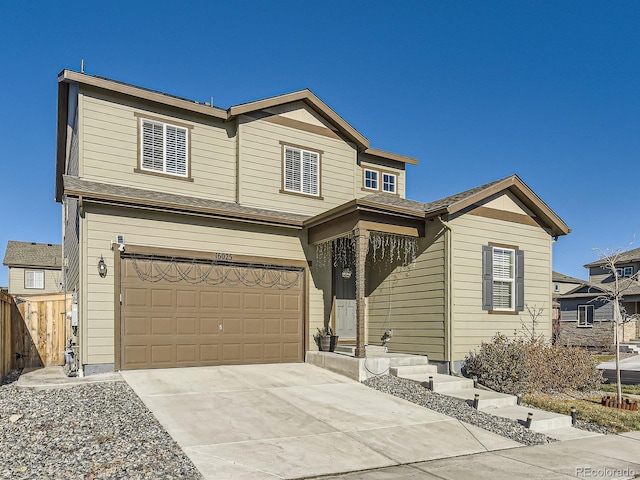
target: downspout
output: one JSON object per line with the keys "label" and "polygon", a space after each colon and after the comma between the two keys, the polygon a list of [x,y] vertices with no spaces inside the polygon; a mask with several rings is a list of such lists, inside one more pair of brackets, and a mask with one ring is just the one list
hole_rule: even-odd
{"label": "downspout", "polygon": [[452,244],[453,230],[449,223],[443,220],[439,214],[437,218],[445,229],[445,239],[446,261],[445,276],[446,274],[445,289],[446,300],[445,305],[446,310],[445,315],[447,338],[447,352],[446,359],[448,363],[449,374],[455,371],[453,359],[453,329],[452,325],[453,317],[452,313],[453,303],[453,283],[452,274],[453,270],[452,265]]}

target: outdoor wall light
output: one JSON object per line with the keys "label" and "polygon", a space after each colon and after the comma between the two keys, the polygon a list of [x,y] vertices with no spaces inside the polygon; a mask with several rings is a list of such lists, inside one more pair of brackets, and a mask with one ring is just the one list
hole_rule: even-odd
{"label": "outdoor wall light", "polygon": [[101,257],[98,263],[98,271],[99,275],[101,278],[105,278],[107,274],[107,266],[101,254]]}
{"label": "outdoor wall light", "polygon": [[341,275],[343,279],[350,279],[352,275],[352,272],[350,268],[344,268]]}

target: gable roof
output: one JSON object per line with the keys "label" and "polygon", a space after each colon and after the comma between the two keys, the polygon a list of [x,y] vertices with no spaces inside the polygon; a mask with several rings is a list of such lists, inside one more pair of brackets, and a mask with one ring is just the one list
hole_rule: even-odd
{"label": "gable roof", "polygon": [[[618,257],[617,264],[636,262],[640,261],[640,248],[635,249],[620,253]],[[600,266],[604,265],[605,261],[602,259],[584,265],[585,268]]]}
{"label": "gable roof", "polygon": [[57,156],[55,201],[61,201],[62,191],[62,177],[65,165],[69,85],[73,83],[81,84],[140,99],[174,107],[179,109],[228,121],[240,115],[297,101],[302,101],[328,121],[332,125],[348,140],[355,144],[358,151],[389,160],[416,165],[418,161],[414,158],[370,147],[369,140],[345,120],[311,91],[306,89],[231,106],[226,109],[210,105],[206,102],[200,102],[99,76],[82,73],[65,69],[58,74]]}
{"label": "gable roof", "polygon": [[369,148],[369,140],[365,137],[319,98],[310,89],[304,89],[298,91],[240,104],[229,107],[227,111],[229,119],[245,114],[281,105],[298,101],[302,101],[308,105],[315,111],[324,117],[344,135],[358,146],[358,151],[364,151]]}
{"label": "gable roof", "polygon": [[[594,283],[586,281],[582,281],[582,283],[564,294],[559,296],[558,298],[594,298],[599,296],[604,293],[612,291],[613,287],[613,283]],[[623,297],[640,296],[640,282],[634,279],[624,278],[620,280],[620,290]]]}
{"label": "gable roof", "polygon": [[513,175],[428,203],[424,207],[428,219],[443,214],[455,214],[496,194],[508,190],[513,194],[539,218],[546,225],[550,228],[552,235],[557,236],[569,234],[571,230],[563,220],[515,174]]}
{"label": "gable roof", "polygon": [[585,282],[585,280],[580,279],[559,273],[560,272],[553,271],[552,274],[552,281],[555,282],[561,282],[572,283],[581,284]]}
{"label": "gable roof", "polygon": [[62,264],[62,246],[59,244],[45,244],[32,242],[8,241],[3,262],[4,266],[19,267],[32,267],[61,268]]}

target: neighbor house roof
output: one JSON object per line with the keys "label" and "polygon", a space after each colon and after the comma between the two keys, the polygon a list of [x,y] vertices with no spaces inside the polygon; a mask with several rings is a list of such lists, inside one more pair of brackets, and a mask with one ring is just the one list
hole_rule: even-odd
{"label": "neighbor house roof", "polygon": [[585,280],[580,279],[566,275],[553,271],[552,274],[552,281],[555,282],[561,282],[572,283],[581,284],[585,282]]}
{"label": "neighbor house roof", "polygon": [[[640,261],[640,247],[635,249],[626,251],[620,253],[617,260],[617,264],[627,263]],[[585,268],[600,266],[605,264],[605,259],[600,259],[598,260],[584,265]]]}
{"label": "neighbor house roof", "polygon": [[216,107],[205,102],[200,102],[106,78],[101,76],[89,75],[65,69],[58,76],[57,164],[56,171],[56,201],[60,201],[62,194],[62,177],[64,170],[66,147],[69,85],[75,83],[97,88],[143,100],[154,102],[226,121],[241,115],[297,101],[302,101],[323,117],[348,140],[355,144],[358,151],[389,160],[417,165],[417,159],[370,147],[369,140],[326,104],[310,90],[306,89],[231,106],[227,109]]}
{"label": "neighbor house roof", "polygon": [[64,175],[64,191],[67,196],[105,204],[129,205],[152,210],[187,213],[199,216],[204,216],[232,220],[238,220],[253,223],[276,225],[301,229],[302,223],[308,216],[285,212],[242,206],[235,203],[206,199],[109,184],[84,180],[79,178]]}
{"label": "neighbor house roof", "polygon": [[16,267],[32,267],[55,268],[61,268],[62,264],[62,246],[59,244],[47,244],[31,242],[12,241],[8,241],[3,263],[5,266]]}
{"label": "neighbor house roof", "polygon": [[[560,299],[579,298],[594,298],[605,293],[612,291],[613,287],[613,283],[595,283],[584,281],[575,288],[564,294],[559,296]],[[631,296],[640,296],[640,282],[634,279],[624,278],[620,280],[620,287],[623,298]],[[580,291],[586,288],[587,286],[587,291]]]}

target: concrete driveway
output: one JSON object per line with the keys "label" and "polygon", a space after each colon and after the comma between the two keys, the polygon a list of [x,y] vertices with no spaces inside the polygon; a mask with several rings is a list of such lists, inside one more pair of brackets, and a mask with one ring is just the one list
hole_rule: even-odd
{"label": "concrete driveway", "polygon": [[376,391],[350,379],[309,364],[256,365],[144,370],[121,372],[124,378],[207,479],[251,479],[301,478],[392,466],[517,447],[517,443],[446,416]]}

